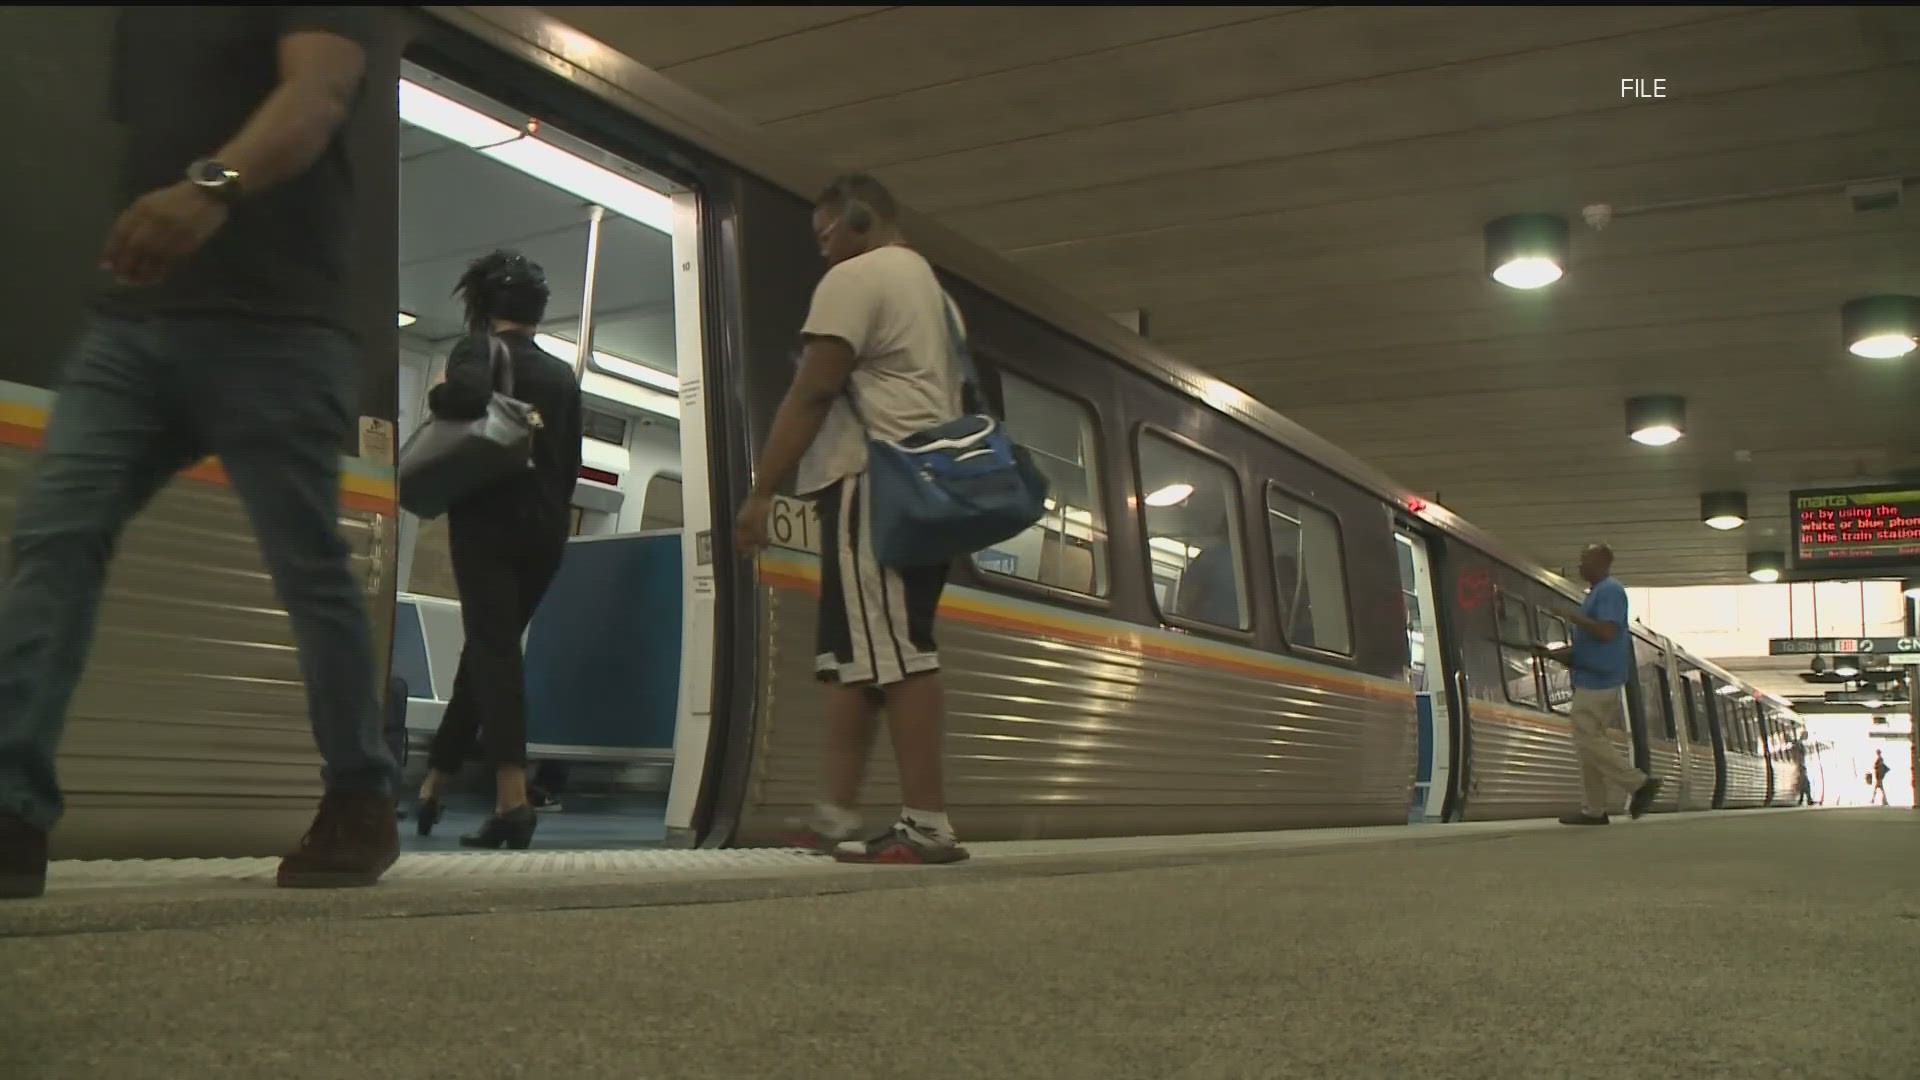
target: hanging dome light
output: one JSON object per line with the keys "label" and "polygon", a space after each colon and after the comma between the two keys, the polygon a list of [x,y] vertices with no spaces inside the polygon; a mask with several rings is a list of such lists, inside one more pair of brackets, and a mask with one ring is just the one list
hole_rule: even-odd
{"label": "hanging dome light", "polygon": [[1855,355],[1871,359],[1893,359],[1912,353],[1920,343],[1920,298],[1901,295],[1882,295],[1855,299],[1844,306],[1842,312],[1843,338],[1849,351]]}
{"label": "hanging dome light", "polygon": [[1768,584],[1778,582],[1785,567],[1784,553],[1776,551],[1750,552],[1747,557],[1747,574],[1752,581]]}
{"label": "hanging dome light", "polygon": [[1631,439],[1644,445],[1656,447],[1670,445],[1683,437],[1685,432],[1685,399],[1676,395],[1647,395],[1629,399],[1626,406],[1627,430]]}
{"label": "hanging dome light", "polygon": [[1701,515],[1703,523],[1716,530],[1729,531],[1742,527],[1747,519],[1747,495],[1740,491],[1708,492],[1701,497]]}
{"label": "hanging dome light", "polygon": [[1564,275],[1569,248],[1570,230],[1566,219],[1556,214],[1527,213],[1505,216],[1487,224],[1484,230],[1488,273],[1493,280],[1510,288],[1528,290],[1540,288],[1559,280]]}

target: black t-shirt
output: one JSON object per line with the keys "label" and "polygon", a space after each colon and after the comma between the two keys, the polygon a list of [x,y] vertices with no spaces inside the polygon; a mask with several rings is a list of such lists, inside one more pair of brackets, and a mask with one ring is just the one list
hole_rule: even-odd
{"label": "black t-shirt", "polygon": [[[123,207],[150,192],[182,180],[193,161],[212,156],[235,136],[279,83],[278,45],[282,38],[301,31],[325,31],[359,43],[371,58],[391,42],[389,11],[375,7],[122,7],[114,41],[112,108],[126,129],[127,150],[121,189]],[[347,147],[357,126],[380,122],[376,109],[395,110],[392,86],[373,94],[364,86],[349,118],[310,169],[265,193],[245,198],[200,252],[159,285],[143,289],[111,285],[101,299],[100,309],[114,315],[227,315],[299,319],[345,326],[349,289],[348,247],[354,218],[355,181]]]}
{"label": "black t-shirt", "polygon": [[[546,535],[564,541],[571,520],[570,505],[581,462],[582,418],[580,392],[573,367],[536,346],[526,334],[500,334],[514,361],[512,396],[537,408],[543,425],[534,435],[533,470],[490,485],[451,508],[451,523],[457,528],[467,522],[498,525],[525,520],[529,513],[559,533]],[[427,404],[435,415],[457,420],[482,416],[493,392],[490,350],[485,336],[469,335],[458,341],[449,355],[445,381],[430,390]]]}

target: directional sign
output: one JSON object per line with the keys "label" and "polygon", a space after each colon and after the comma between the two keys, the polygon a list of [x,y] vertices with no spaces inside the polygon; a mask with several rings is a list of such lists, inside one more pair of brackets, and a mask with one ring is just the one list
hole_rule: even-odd
{"label": "directional sign", "polygon": [[1769,639],[1769,655],[1778,656],[1791,655],[1920,654],[1920,637],[1882,638],[1801,638]]}

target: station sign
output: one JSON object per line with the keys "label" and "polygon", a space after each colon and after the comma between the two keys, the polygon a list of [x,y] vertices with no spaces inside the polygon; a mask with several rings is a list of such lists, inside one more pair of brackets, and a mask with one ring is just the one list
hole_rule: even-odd
{"label": "station sign", "polygon": [[[1920,663],[1920,637],[1881,637],[1877,638],[1786,638],[1769,640],[1769,656],[1810,655],[1867,655],[1884,656],[1892,663]],[[1905,656],[1914,656],[1915,660],[1905,660]]]}
{"label": "station sign", "polygon": [[1873,570],[1920,565],[1920,485],[1909,483],[1863,487],[1797,490],[1789,493],[1793,539],[1791,559],[1793,570]]}

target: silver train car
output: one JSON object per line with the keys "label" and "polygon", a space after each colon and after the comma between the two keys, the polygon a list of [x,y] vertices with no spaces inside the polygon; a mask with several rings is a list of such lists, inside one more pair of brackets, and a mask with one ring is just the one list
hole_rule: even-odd
{"label": "silver train car", "polygon": [[[1581,591],[1274,412],[931,222],[909,216],[907,231],[964,309],[989,396],[1050,475],[1056,499],[1039,526],[954,568],[940,627],[950,706],[951,808],[968,838],[1051,838],[1455,821],[1560,814],[1580,799],[1563,672],[1537,663],[1523,644],[1562,642]],[[790,373],[795,337],[819,272],[805,201],[828,174],[783,156],[756,130],[533,8],[403,8],[405,54],[377,74],[400,87],[395,125],[366,155],[365,258],[397,267],[364,301],[367,349],[363,438],[350,454],[342,521],[357,539],[376,621],[409,685],[409,727],[428,729],[450,681],[457,610],[442,532],[394,510],[392,460],[455,323],[443,297],[461,261],[496,243],[516,243],[546,264],[556,289],[546,345],[582,359],[588,422],[573,544],[611,575],[560,619],[578,633],[567,670],[601,688],[537,741],[552,755],[645,764],[664,773],[667,843],[713,847],[764,842],[815,796],[824,726],[811,660],[818,573],[817,519],[804,501],[780,499],[771,526],[777,547],[753,563],[733,557],[729,522]],[[54,842],[58,856],[231,856],[276,852],[299,833],[318,786],[286,624],[213,463],[173,485],[121,545],[96,658],[74,711],[62,763],[71,809]],[[1668,781],[1659,811],[1778,806],[1799,790],[1784,749],[1799,723],[1784,707],[1639,625],[1621,745]],[[0,176],[36,191],[118,151],[85,96],[102,92],[109,8],[0,14],[8,70],[56,70],[66,103],[56,115],[30,79],[0,83],[44,151],[0,163]],[[95,238],[112,214],[110,185],[90,179],[29,237],[57,270],[34,285],[53,322],[2,363],[0,506],[11,506],[54,385],[50,367],[77,323]],[[897,800],[884,752],[867,796],[876,808]],[[476,170],[482,158],[539,184],[523,188]]]}

